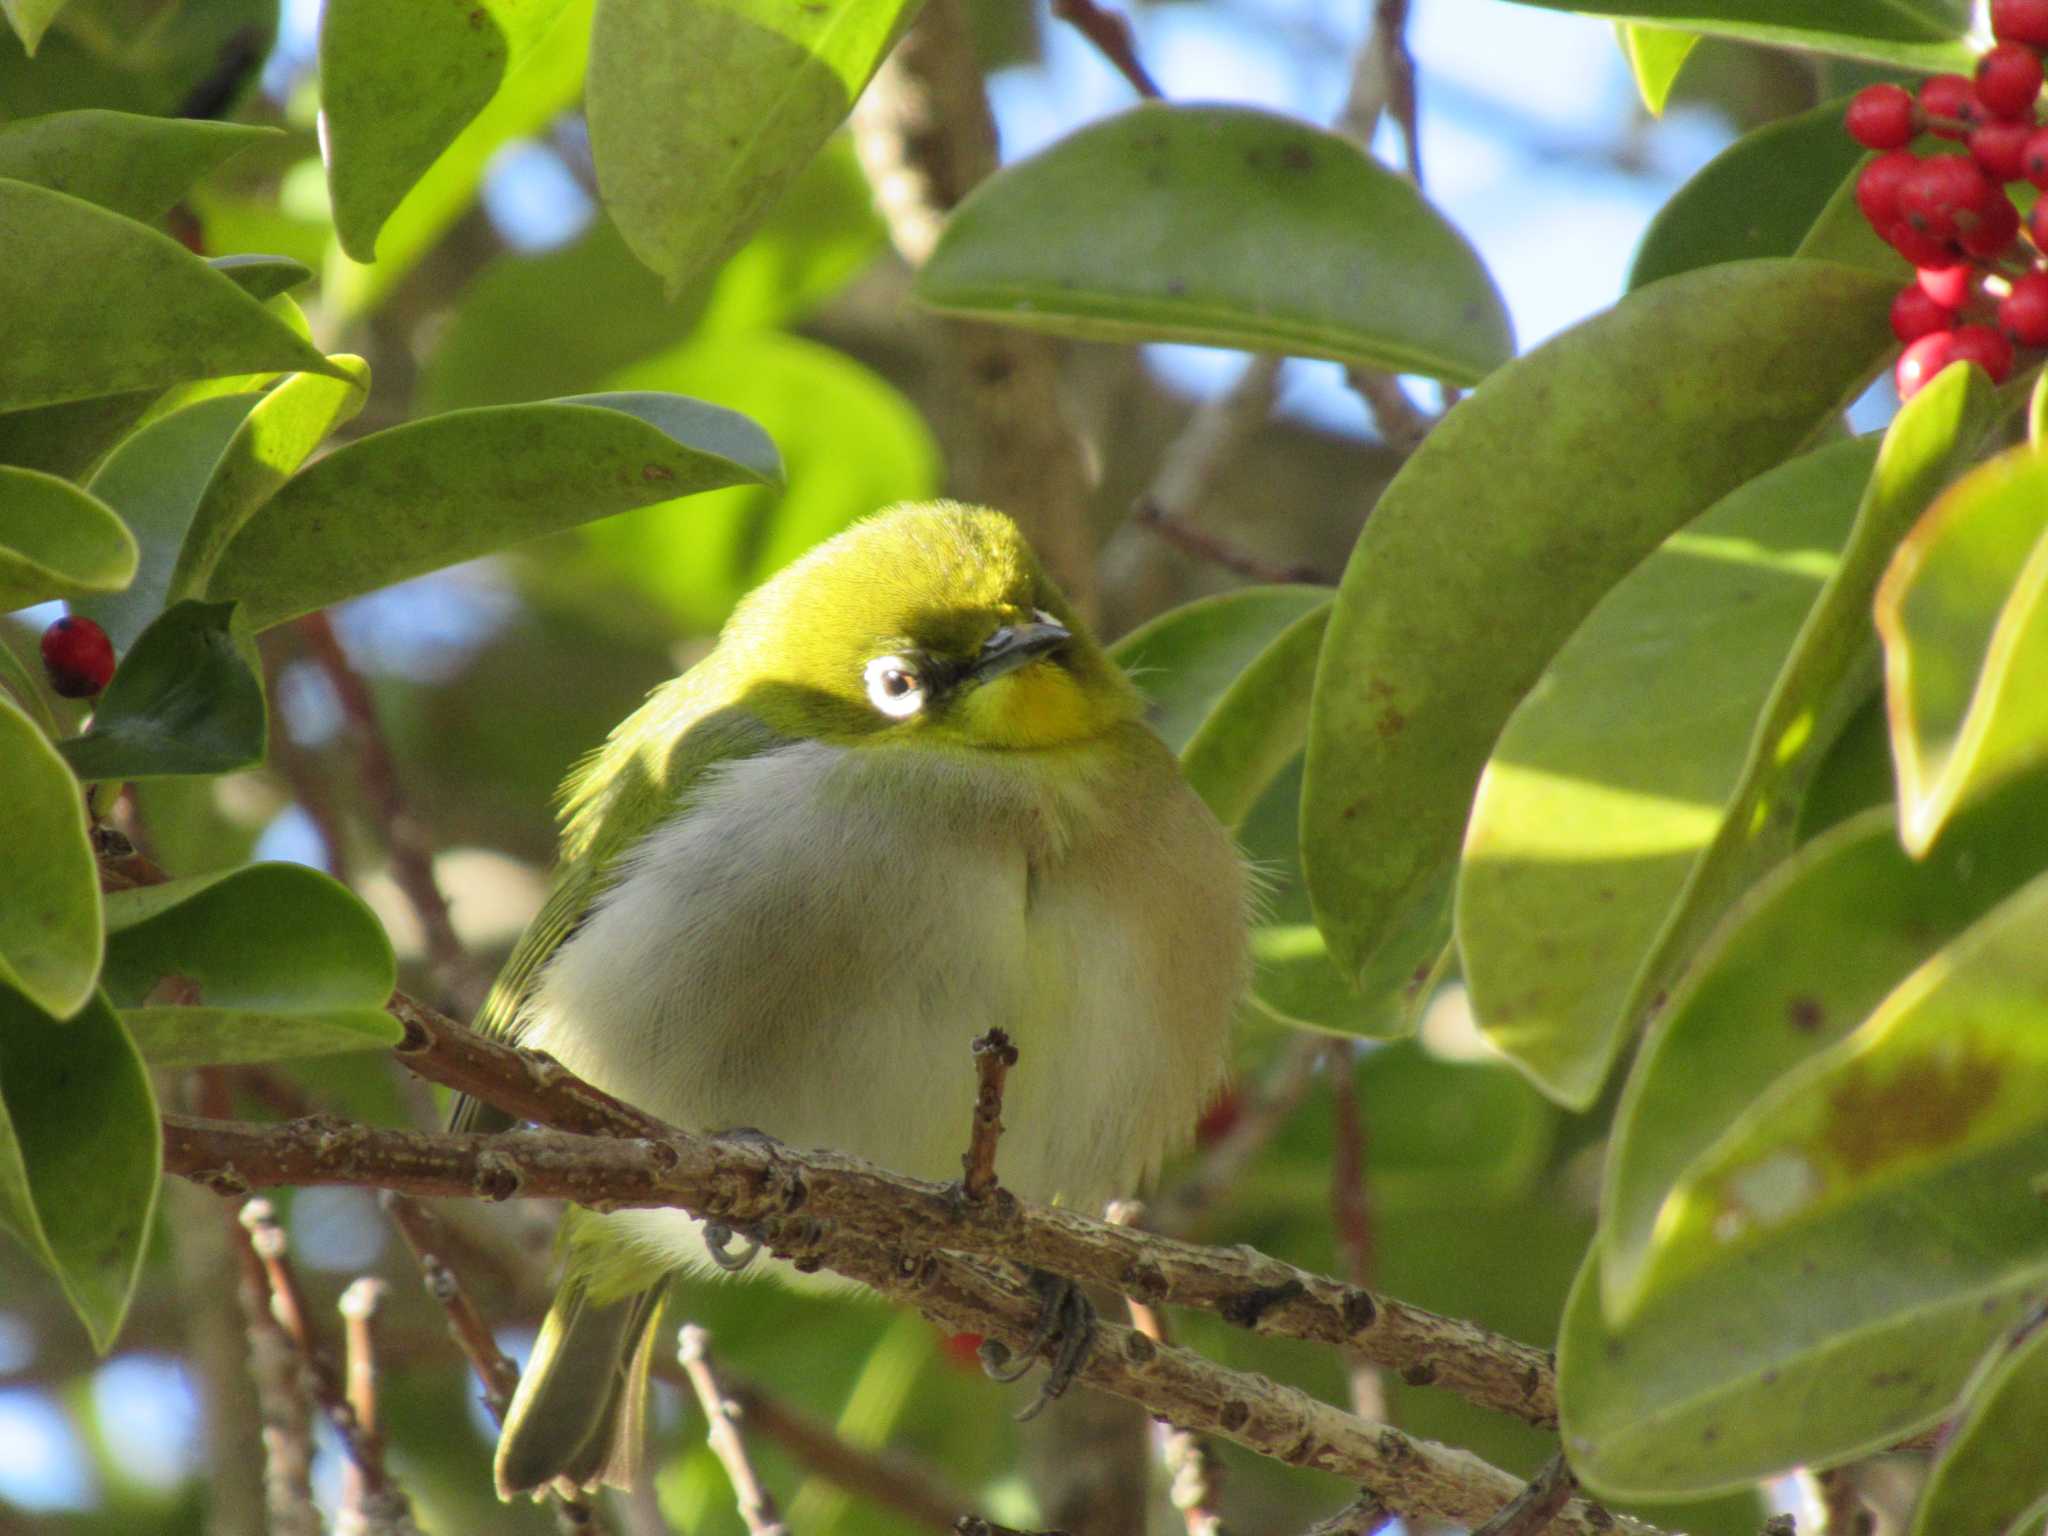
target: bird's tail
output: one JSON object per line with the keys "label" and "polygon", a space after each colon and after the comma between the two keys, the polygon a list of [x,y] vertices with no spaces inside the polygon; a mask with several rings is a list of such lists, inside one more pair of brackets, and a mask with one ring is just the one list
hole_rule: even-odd
{"label": "bird's tail", "polygon": [[603,1302],[592,1300],[588,1280],[571,1274],[558,1290],[506,1415],[495,1459],[496,1485],[501,1498],[542,1491],[559,1480],[582,1489],[602,1483],[627,1489],[636,1481],[642,1454],[648,1377],[666,1283]]}

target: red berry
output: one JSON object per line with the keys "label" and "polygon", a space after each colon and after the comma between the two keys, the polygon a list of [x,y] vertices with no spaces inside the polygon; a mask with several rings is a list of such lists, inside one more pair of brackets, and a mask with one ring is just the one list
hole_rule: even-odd
{"label": "red berry", "polygon": [[1994,383],[2003,383],[2010,373],[2014,362],[2014,350],[2011,341],[1994,328],[1984,325],[1965,325],[1949,333],[1951,340],[1950,354],[1953,360],[1972,362],[1983,368]]}
{"label": "red berry", "polygon": [[111,641],[102,627],[90,618],[71,616],[54,621],[44,632],[39,646],[51,686],[58,695],[69,698],[90,698],[105,690],[115,670],[115,655]]}
{"label": "red berry", "polygon": [[2022,175],[2037,187],[2048,188],[2048,129],[2037,129],[2029,134],[2023,152]]}
{"label": "red berry", "polygon": [[2048,46],[2048,0],[1991,0],[1990,13],[1993,35],[2000,40],[2039,46]]}
{"label": "red berry", "polygon": [[2007,119],[2031,118],[2032,110],[2041,90],[2043,75],[2042,61],[2031,48],[2016,42],[2000,42],[1978,61],[1975,78],[1975,94],[1979,103],[1995,117]]}
{"label": "red berry", "polygon": [[1918,268],[1937,268],[1953,264],[1957,259],[1957,252],[1952,242],[1938,238],[1917,229],[1903,219],[1880,233],[1907,262]]}
{"label": "red berry", "polygon": [[2048,249],[2048,196],[2038,201],[2029,217],[2029,232],[2036,246]]}
{"label": "red berry", "polygon": [[1893,301],[1890,313],[1893,332],[1900,342],[1909,345],[1924,336],[1948,329],[1955,324],[1956,313],[1930,297],[1918,284],[1904,287]]}
{"label": "red berry", "polygon": [[1242,1115],[1242,1099],[1235,1088],[1225,1088],[1214,1100],[1198,1119],[1195,1130],[1195,1139],[1198,1146],[1207,1148],[1224,1137],[1237,1125]]}
{"label": "red berry", "polygon": [[1996,191],[1973,160],[1957,155],[1937,155],[1924,160],[1902,180],[1898,192],[1898,208],[1904,220],[1917,229],[1941,239],[1954,239],[1965,229],[1974,228]]}
{"label": "red berry", "polygon": [[2029,272],[2014,281],[2009,295],[1998,305],[1998,319],[2001,326],[2014,341],[2027,346],[2048,346],[2048,272]]}
{"label": "red berry", "polygon": [[1972,157],[1989,178],[1998,183],[2020,180],[2026,175],[2026,148],[2036,131],[2031,121],[1992,122],[1973,130],[1967,141]]}
{"label": "red berry", "polygon": [[1942,74],[1931,77],[1921,85],[1918,97],[1919,108],[1930,118],[1944,121],[1926,123],[1927,130],[1939,136],[1961,140],[1970,129],[1985,120],[1985,110],[1976,97],[1973,81],[1959,74]]}
{"label": "red berry", "polygon": [[940,1346],[942,1354],[956,1366],[976,1373],[980,1372],[979,1350],[983,1342],[983,1335],[967,1332],[957,1332],[943,1336]]}
{"label": "red berry", "polygon": [[1950,310],[1959,310],[1969,300],[1975,269],[1967,263],[1920,268],[1916,274],[1916,286],[1938,305]]}
{"label": "red berry", "polygon": [[1994,191],[1990,200],[1973,214],[1960,219],[1961,230],[1957,241],[1966,253],[1981,260],[1992,260],[2008,250],[2018,237],[2021,221],[2015,205],[2002,191]]}
{"label": "red berry", "polygon": [[1894,378],[1901,400],[1909,400],[1954,359],[1953,346],[1954,331],[1944,330],[1926,335],[1907,345],[1895,367]]}
{"label": "red berry", "polygon": [[1905,149],[1880,155],[1868,162],[1858,176],[1855,192],[1859,207],[1870,224],[1881,234],[1900,220],[1898,196],[1901,183],[1920,163],[1917,157]]}
{"label": "red berry", "polygon": [[1856,93],[1846,111],[1845,126],[1850,138],[1870,149],[1887,150],[1905,147],[1913,135],[1914,106],[1911,94],[1901,85],[1885,83],[1872,85]]}

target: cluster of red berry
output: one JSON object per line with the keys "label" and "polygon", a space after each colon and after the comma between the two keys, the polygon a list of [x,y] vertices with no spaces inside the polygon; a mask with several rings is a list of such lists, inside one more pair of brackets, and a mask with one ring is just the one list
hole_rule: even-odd
{"label": "cluster of red berry", "polygon": [[[1871,85],[1850,100],[1846,128],[1855,141],[1880,153],[1863,168],[1856,186],[1857,204],[1880,236],[1917,268],[1917,281],[1900,292],[1892,307],[1892,329],[1906,347],[1895,372],[1900,394],[1907,398],[1951,361],[1974,361],[1999,383],[2013,370],[2015,346],[2048,347],[2048,276],[2041,253],[2048,252],[2048,199],[2035,203],[2022,243],[2022,218],[2007,188],[2010,183],[2048,190],[2048,128],[2037,123],[2036,106],[2043,86],[2042,50],[2048,50],[2048,0],[1991,0],[1994,46],[1980,58],[1974,79],[1954,74],[1930,77],[1915,96],[1897,84]],[[1907,146],[1921,132],[1958,142],[1968,151],[1916,155]]]}

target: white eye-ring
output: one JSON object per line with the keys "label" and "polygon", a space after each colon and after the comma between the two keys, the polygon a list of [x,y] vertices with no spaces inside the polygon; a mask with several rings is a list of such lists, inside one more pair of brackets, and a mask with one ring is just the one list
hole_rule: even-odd
{"label": "white eye-ring", "polygon": [[893,718],[907,718],[919,712],[925,704],[924,684],[915,667],[901,656],[885,655],[869,660],[863,672],[868,697],[876,709]]}

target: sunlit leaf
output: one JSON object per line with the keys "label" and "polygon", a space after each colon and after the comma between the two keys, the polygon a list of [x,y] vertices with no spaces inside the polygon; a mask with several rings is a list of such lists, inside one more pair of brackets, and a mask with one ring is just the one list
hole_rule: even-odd
{"label": "sunlit leaf", "polygon": [[2040,1447],[2048,1442],[2048,1332],[2037,1328],[2025,1341],[1993,1357],[1964,1395],[1964,1411],[1933,1464],[1914,1517],[1911,1536],[2002,1536],[2018,1530],[2048,1502],[2048,1469],[2042,1462]]}
{"label": "sunlit leaf", "polygon": [[259,1061],[389,1047],[402,1032],[383,1008],[394,984],[393,953],[378,921],[351,892],[323,874],[300,865],[253,863],[218,874],[115,893],[107,898],[108,952],[105,986],[145,1058],[159,1066]]}
{"label": "sunlit leaf", "polygon": [[104,997],[94,997],[73,1019],[60,1023],[5,986],[0,986],[0,1219],[54,1274],[99,1351],[105,1353],[118,1333],[137,1282],[159,1182],[161,1143],[155,1101],[142,1061]]}
{"label": "sunlit leaf", "polygon": [[253,651],[231,604],[188,601],[173,605],[146,628],[122,658],[85,734],[59,743],[59,749],[81,780],[142,779],[171,775],[220,773],[261,761],[265,749],[267,710]]}
{"label": "sunlit leaf", "polygon": [[97,498],[56,477],[30,470],[0,466],[0,613],[48,600],[117,591],[134,578],[138,560],[136,540],[114,511]]}
{"label": "sunlit leaf", "polygon": [[0,842],[11,868],[34,871],[34,876],[0,883],[0,992],[15,988],[37,1009],[63,1018],[77,1011],[91,995],[101,963],[100,889],[79,785],[42,731],[9,697],[0,692]]}
{"label": "sunlit leaf", "polygon": [[916,17],[918,0],[842,0],[833,6],[791,6],[784,0],[600,0],[592,33],[586,109],[600,190],[607,210],[633,252],[664,279],[671,297],[746,239],[845,117],[888,51]]}
{"label": "sunlit leaf", "polygon": [[1523,3],[1581,14],[1606,15],[1682,28],[1703,34],[1802,49],[1932,71],[1969,70],[1975,57],[1964,38],[1970,23],[1969,0],[1519,0]]}
{"label": "sunlit leaf", "polygon": [[284,137],[278,130],[258,126],[97,110],[82,110],[23,120],[0,128],[0,177],[39,185],[148,224],[160,219],[194,181],[256,142]]}
{"label": "sunlit leaf", "polygon": [[30,55],[35,53],[45,31],[68,0],[0,0],[0,9]]}
{"label": "sunlit leaf", "polygon": [[1653,116],[1661,116],[1683,65],[1699,41],[1697,34],[1680,30],[1649,26],[1634,22],[1616,22],[1617,32],[1645,109]]}
{"label": "sunlit leaf", "polygon": [[1656,283],[1498,372],[1447,416],[1386,489],[1352,554],[1324,642],[1310,732],[1302,840],[1309,891],[1332,952],[1347,972],[1404,975],[1439,951],[1447,934],[1448,878],[1480,770],[1509,714],[1599,597],[1667,536],[1730,490],[1796,450],[1856,394],[1891,344],[1888,284],[1871,275],[1804,260],[1727,263]]}
{"label": "sunlit leaf", "polygon": [[[956,209],[915,283],[919,301],[948,313],[1091,339],[1178,341],[1317,356],[1471,384],[1513,355],[1512,335],[1500,295],[1470,244],[1404,180],[1340,135],[1248,107],[1145,105],[1083,130],[987,180]],[[1287,281],[1275,281],[1275,250],[1286,251]]]}
{"label": "sunlit leaf", "polygon": [[778,483],[781,467],[774,446],[752,421],[729,410],[673,395],[617,392],[528,405],[479,408],[419,420],[354,440],[295,476],[248,520],[220,557],[207,591],[213,597],[241,599],[258,629],[350,597],[536,536],[629,509],[724,486]]}

